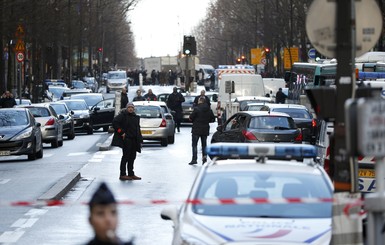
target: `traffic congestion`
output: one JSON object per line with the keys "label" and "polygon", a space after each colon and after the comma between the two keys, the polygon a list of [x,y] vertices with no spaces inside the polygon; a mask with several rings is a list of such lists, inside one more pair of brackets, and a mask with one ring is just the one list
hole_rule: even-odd
{"label": "traffic congestion", "polygon": [[385,190],[385,115],[385,34],[383,13],[385,4],[382,0],[244,1],[223,0],[163,1],[121,0],[75,1],[7,1],[0,2],[0,94],[0,244],[117,244],[135,245],[160,244],[185,245],[266,244],[361,245],[384,244]]}

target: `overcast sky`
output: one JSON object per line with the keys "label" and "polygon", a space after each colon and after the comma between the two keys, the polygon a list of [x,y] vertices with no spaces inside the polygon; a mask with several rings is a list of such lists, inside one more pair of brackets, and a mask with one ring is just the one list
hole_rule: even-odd
{"label": "overcast sky", "polygon": [[129,17],[131,22],[135,39],[136,51],[138,57],[142,58],[154,56],[175,56],[181,48],[183,41],[183,35],[191,35],[192,30],[205,16],[207,7],[212,0],[141,0],[134,10],[129,13]]}

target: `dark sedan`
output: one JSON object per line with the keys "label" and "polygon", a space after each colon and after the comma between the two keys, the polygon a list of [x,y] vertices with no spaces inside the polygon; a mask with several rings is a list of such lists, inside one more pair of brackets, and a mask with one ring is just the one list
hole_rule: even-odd
{"label": "dark sedan", "polygon": [[90,115],[90,111],[86,103],[83,99],[72,99],[68,100],[62,100],[62,102],[66,104],[68,108],[74,112],[73,116],[74,118],[75,131],[78,132],[85,132],[88,134],[93,134],[93,127]]}
{"label": "dark sedan", "polygon": [[37,122],[30,111],[25,108],[5,108],[0,110],[0,156],[19,155],[28,155],[28,160],[33,160],[43,157],[43,145],[41,129],[40,128],[41,124]]}
{"label": "dark sedan", "polygon": [[303,135],[303,141],[308,142],[314,145],[319,137],[320,125],[321,125],[319,120],[315,119],[306,107],[306,106],[295,104],[268,104],[259,109],[262,111],[281,112],[290,115],[293,119],[298,128],[302,129]]}
{"label": "dark sedan", "polygon": [[183,97],[185,98],[185,100],[182,104],[183,113],[183,117],[182,122],[192,123],[190,122],[189,117],[193,111],[194,107],[193,103],[196,96],[197,95],[187,95]]}
{"label": "dark sedan", "polygon": [[276,113],[249,111],[245,111],[243,112],[238,112],[231,117],[222,125],[217,127],[217,131],[213,134],[211,143],[222,142],[271,142],[278,143],[283,142],[302,143],[302,135],[301,130],[297,128],[292,118],[288,115],[284,113]]}

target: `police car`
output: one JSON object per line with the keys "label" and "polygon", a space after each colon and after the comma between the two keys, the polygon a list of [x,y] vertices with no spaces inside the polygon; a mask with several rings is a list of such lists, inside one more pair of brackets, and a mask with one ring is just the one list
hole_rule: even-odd
{"label": "police car", "polygon": [[165,220],[172,220],[174,229],[173,240],[173,245],[201,244],[329,244],[331,239],[332,221],[332,205],[333,185],[323,167],[316,162],[316,149],[311,145],[305,145],[262,143],[219,143],[208,146],[207,151],[210,156],[215,157],[213,161],[206,165],[202,166],[194,182],[188,198],[180,208],[174,207],[163,208],[160,216]]}

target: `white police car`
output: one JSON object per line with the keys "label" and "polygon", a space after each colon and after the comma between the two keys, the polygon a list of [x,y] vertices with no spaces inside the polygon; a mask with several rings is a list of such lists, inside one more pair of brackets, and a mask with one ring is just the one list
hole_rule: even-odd
{"label": "white police car", "polygon": [[[314,161],[316,150],[312,145],[275,144],[255,143],[219,143],[210,145],[207,149],[208,154],[222,157],[234,157],[238,159],[216,160],[202,167],[199,172],[193,185],[187,201],[180,207],[167,207],[162,210],[161,217],[166,220],[172,220],[174,226],[173,245],[202,244],[329,244],[331,239],[332,217],[332,205],[333,185],[323,168]],[[246,157],[254,157],[254,159],[242,159]]]}

